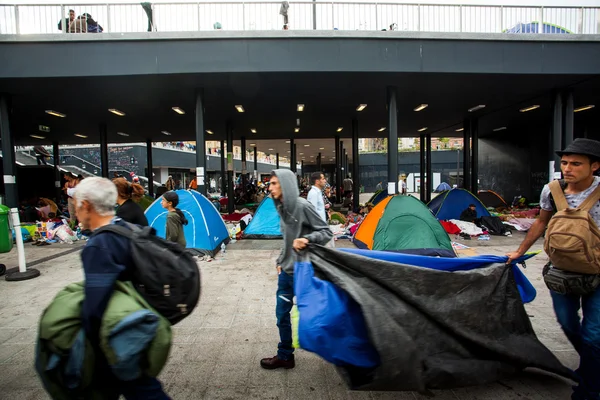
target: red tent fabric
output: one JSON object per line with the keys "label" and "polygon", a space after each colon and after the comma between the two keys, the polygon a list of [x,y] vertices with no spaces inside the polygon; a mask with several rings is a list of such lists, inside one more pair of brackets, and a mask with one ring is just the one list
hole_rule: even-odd
{"label": "red tent fabric", "polygon": [[458,227],[458,226],[451,222],[447,221],[440,221],[440,222],[448,234],[459,234],[462,232],[461,231]]}

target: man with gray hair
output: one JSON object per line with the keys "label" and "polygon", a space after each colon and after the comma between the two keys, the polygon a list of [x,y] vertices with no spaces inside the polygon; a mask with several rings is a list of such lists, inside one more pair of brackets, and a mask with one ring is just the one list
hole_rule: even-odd
{"label": "man with gray hair", "polygon": [[[120,381],[113,375],[100,347],[99,332],[101,321],[117,280],[124,281],[132,280],[134,264],[131,256],[129,239],[111,232],[103,232],[100,234],[91,236],[81,254],[85,279],[85,295],[82,307],[82,323],[89,343],[93,346],[96,359],[96,367],[94,377],[106,387],[114,388],[114,399],[122,395],[127,399],[170,399],[163,391],[161,384],[156,378],[144,376],[132,381]],[[84,230],[94,231],[109,224],[117,224],[127,227],[126,223],[115,217],[115,207],[117,200],[117,189],[113,182],[104,178],[92,177],[84,180],[76,187],[73,194],[77,216]]]}

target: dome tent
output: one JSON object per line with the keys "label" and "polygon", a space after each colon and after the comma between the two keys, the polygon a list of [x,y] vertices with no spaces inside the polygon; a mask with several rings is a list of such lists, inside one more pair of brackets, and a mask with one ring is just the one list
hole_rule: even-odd
{"label": "dome tent", "polygon": [[461,213],[472,204],[476,205],[477,217],[490,216],[490,213],[479,199],[466,189],[456,188],[449,191],[442,192],[428,203],[428,206],[431,210],[437,219],[442,220],[460,219]]}
{"label": "dome tent", "polygon": [[280,218],[273,200],[270,196],[263,199],[256,211],[254,216],[244,231],[243,237],[251,239],[282,239],[282,234],[280,224]]}
{"label": "dome tent", "polygon": [[[229,241],[229,236],[225,223],[216,209],[208,199],[200,193],[194,190],[176,190],[175,192],[179,197],[179,203],[177,206],[184,214],[189,223],[183,227],[187,244],[187,248],[195,250],[203,254],[214,256],[219,250],[221,243]],[[166,220],[168,211],[161,206],[162,198],[161,196],[148,207],[145,214],[150,226],[156,229],[157,236],[166,238]]]}

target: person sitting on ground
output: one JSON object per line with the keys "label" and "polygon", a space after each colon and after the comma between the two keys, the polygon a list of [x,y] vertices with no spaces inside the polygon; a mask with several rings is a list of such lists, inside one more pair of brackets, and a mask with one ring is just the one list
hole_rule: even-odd
{"label": "person sitting on ground", "polygon": [[118,195],[117,200],[118,207],[116,211],[117,216],[127,222],[141,226],[148,226],[148,222],[142,209],[137,203],[141,200],[144,194],[144,190],[142,186],[138,184],[128,182],[126,179],[121,177],[112,180],[117,188]]}
{"label": "person sitting on ground", "polygon": [[477,219],[477,213],[475,204],[470,204],[469,207],[462,212],[459,218],[462,221],[473,223],[476,223]]}

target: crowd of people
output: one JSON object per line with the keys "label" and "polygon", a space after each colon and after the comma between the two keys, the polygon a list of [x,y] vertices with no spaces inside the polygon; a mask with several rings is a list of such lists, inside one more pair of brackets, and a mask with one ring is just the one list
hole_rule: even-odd
{"label": "crowd of people", "polygon": [[76,17],[75,18],[76,12],[70,8],[68,17],[60,20],[57,26],[58,30],[65,31],[68,33],[102,33],[104,29],[99,23],[94,20],[92,16],[88,13],[84,13]]}

